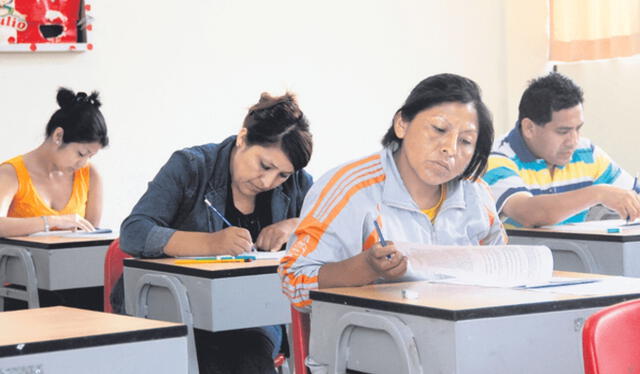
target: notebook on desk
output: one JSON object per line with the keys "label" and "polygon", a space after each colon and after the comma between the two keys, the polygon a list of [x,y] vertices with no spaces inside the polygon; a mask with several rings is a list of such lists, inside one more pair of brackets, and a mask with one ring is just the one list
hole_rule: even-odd
{"label": "notebook on desk", "polygon": [[253,252],[246,252],[236,256],[225,255],[213,256],[184,256],[176,257],[176,259],[195,260],[204,260],[217,259],[221,260],[226,259],[240,259],[249,258],[253,260],[277,260],[281,259],[285,255],[285,251],[270,252],[260,251]]}
{"label": "notebook on desk", "polygon": [[113,230],[106,228],[98,228],[92,232],[80,230],[75,231],[69,230],[61,230],[37,232],[27,236],[31,237],[54,236],[74,238],[83,237],[93,237],[108,236],[113,236]]}
{"label": "notebook on desk", "polygon": [[640,229],[640,220],[628,222],[622,219],[610,219],[612,220],[589,221],[559,225],[543,226],[539,228],[549,229],[562,232],[587,232],[618,233],[636,229]]}

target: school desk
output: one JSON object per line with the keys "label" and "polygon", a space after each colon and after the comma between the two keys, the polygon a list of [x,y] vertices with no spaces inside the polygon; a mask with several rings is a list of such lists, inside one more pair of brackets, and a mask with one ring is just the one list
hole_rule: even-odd
{"label": "school desk", "polygon": [[566,231],[542,228],[520,228],[516,229],[508,229],[509,244],[540,245],[548,246],[552,252],[555,270],[573,271],[600,274],[640,277],[640,228],[622,231],[621,233],[607,233],[603,230],[590,229]]}
{"label": "school desk", "polygon": [[[56,236],[53,231],[50,236],[26,237],[0,238],[0,296],[11,297],[27,301],[30,307],[38,307],[37,288],[51,291],[67,289],[103,286],[104,278],[103,271],[105,254],[110,243],[116,238],[117,234],[111,236],[102,234],[98,237],[71,237]],[[3,287],[6,282],[26,286],[26,291]]]}
{"label": "school desk", "polygon": [[[602,307],[626,300],[640,297],[640,279],[631,278],[631,282],[637,282],[637,292],[596,296],[578,296],[537,291],[417,282],[395,283],[311,291],[310,296],[313,301],[311,316],[310,355],[317,362],[329,365],[329,373],[344,373],[346,368],[368,373],[424,373],[473,374],[477,373],[508,374],[518,373],[577,374],[582,373],[581,331],[584,320]],[[417,298],[408,300],[401,295],[403,290],[414,292]],[[562,273],[557,275],[600,277],[592,274]]]}
{"label": "school desk", "polygon": [[175,308],[169,308],[168,305],[176,305],[175,296],[167,291],[167,287],[161,288],[155,287],[145,280],[145,275],[149,274],[171,280],[168,284],[172,287],[184,287],[193,319],[194,327],[214,332],[269,325],[289,324],[291,319],[289,302],[282,292],[279,278],[277,274],[278,260],[259,260],[243,263],[176,264],[174,257],[150,260],[132,259],[124,259],[124,277],[126,308],[128,314],[135,314],[136,305],[140,305],[140,297],[145,299],[142,303],[149,313],[142,313],[152,318],[173,321],[177,321]]}
{"label": "school desk", "polygon": [[178,324],[58,306],[53,307],[6,312],[0,314],[0,373],[82,374],[89,373],[132,373],[187,373],[187,363],[186,326]]}

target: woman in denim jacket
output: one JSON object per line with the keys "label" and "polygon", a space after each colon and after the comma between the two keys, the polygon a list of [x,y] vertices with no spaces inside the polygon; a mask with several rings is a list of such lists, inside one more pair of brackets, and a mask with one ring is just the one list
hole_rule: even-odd
{"label": "woman in denim jacket", "polygon": [[[276,251],[281,249],[296,226],[303,200],[312,183],[312,177],[304,171],[312,152],[312,139],[307,121],[291,93],[277,98],[263,93],[259,102],[251,108],[238,135],[227,138],[221,143],[191,147],[175,152],[149,185],[147,190],[121,225],[120,245],[125,252],[137,257],[233,255],[251,251],[254,246],[260,250]],[[215,333],[195,329],[196,345],[200,371],[204,373],[253,373],[274,372],[273,359],[281,346],[282,334],[280,325]],[[231,223],[231,228],[207,206],[205,199]]]}

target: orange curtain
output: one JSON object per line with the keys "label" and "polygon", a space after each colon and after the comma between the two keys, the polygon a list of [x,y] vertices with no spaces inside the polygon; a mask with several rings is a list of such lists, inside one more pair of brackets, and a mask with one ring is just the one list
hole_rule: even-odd
{"label": "orange curtain", "polygon": [[550,0],[550,61],[570,61],[604,59],[629,56],[640,53],[640,0]]}

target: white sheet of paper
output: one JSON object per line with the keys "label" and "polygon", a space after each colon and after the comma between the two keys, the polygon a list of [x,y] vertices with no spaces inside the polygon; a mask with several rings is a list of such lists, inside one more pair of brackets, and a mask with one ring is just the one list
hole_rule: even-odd
{"label": "white sheet of paper", "polygon": [[257,261],[258,260],[277,259],[281,259],[284,255],[286,251],[268,252],[261,251],[257,251],[255,252],[250,252],[244,253],[241,255],[248,256],[255,256]]}
{"label": "white sheet of paper", "polygon": [[438,246],[415,243],[397,242],[395,247],[409,258],[407,274],[408,279],[423,279],[441,282],[498,287],[512,287],[520,285],[546,282],[551,279],[553,271],[553,259],[549,248],[542,246],[509,245],[497,246]]}
{"label": "white sheet of paper", "polygon": [[44,232],[38,232],[28,235],[30,237],[55,236],[62,237],[76,238],[81,237],[101,238],[106,237],[113,237],[114,235],[111,229],[97,229],[96,231],[90,232],[79,230],[75,231],[67,230],[59,230]]}
{"label": "white sheet of paper", "polygon": [[550,229],[562,232],[602,232],[606,233],[609,229],[613,229],[617,228],[623,231],[626,229],[640,228],[640,220],[636,220],[628,223],[624,220],[620,219],[615,219],[611,220],[589,221],[560,225],[543,226],[540,228]]}
{"label": "white sheet of paper", "polygon": [[597,295],[636,293],[640,294],[640,278],[618,277],[607,277],[601,279],[599,282],[584,284],[562,286],[546,288],[529,289],[530,291],[541,292],[565,294],[584,296]]}

